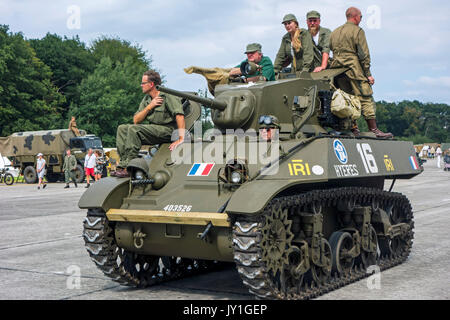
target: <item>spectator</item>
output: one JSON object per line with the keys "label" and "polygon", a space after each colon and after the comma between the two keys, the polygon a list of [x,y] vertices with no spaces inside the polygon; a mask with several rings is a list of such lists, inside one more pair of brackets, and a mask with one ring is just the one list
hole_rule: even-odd
{"label": "spectator", "polygon": [[104,158],[99,150],[97,150],[96,152],[95,150],[96,160],[96,164],[94,172],[95,174],[95,181],[98,181],[100,178],[101,180],[102,175],[105,165],[105,158]]}
{"label": "spectator", "polygon": [[90,184],[90,177],[93,176],[95,177],[94,169],[96,165],[96,156],[93,152],[92,148],[88,148],[88,153],[85,158],[85,162],[84,165],[87,183],[86,189],[87,188],[89,188]]}
{"label": "spectator", "polygon": [[45,189],[47,185],[44,181],[44,177],[46,173],[46,162],[44,158],[42,153],[38,153],[37,157],[38,157],[37,161],[36,162],[36,172],[37,170],[39,180],[37,189],[40,189],[41,184],[43,184],[43,187],[41,188]]}
{"label": "spectator", "polygon": [[440,163],[441,162],[442,150],[439,145],[438,146],[435,153],[437,158],[437,167],[440,168],[441,168]]}

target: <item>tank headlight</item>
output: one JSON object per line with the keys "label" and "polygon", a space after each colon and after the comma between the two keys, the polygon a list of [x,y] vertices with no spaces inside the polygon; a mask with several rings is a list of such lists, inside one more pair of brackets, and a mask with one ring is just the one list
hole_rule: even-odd
{"label": "tank headlight", "polygon": [[145,179],[145,173],[141,170],[136,170],[134,176],[136,180],[141,180]]}
{"label": "tank headlight", "polygon": [[241,173],[237,171],[233,171],[231,174],[231,179],[232,183],[239,184],[237,183],[241,183],[242,179],[242,177]]}

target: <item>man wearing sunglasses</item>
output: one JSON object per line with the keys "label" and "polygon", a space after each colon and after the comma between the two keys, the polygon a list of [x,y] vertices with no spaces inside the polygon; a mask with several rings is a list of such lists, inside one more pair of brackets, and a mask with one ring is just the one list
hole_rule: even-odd
{"label": "man wearing sunglasses", "polygon": [[[330,39],[330,47],[333,52],[333,60],[331,64],[331,68],[335,68],[346,67],[351,68],[345,73],[350,81],[351,88],[354,95],[358,96],[361,103],[361,110],[371,132],[375,134],[377,138],[391,138],[394,136],[390,133],[384,133],[377,128],[375,110],[375,102],[373,98],[372,86],[375,81],[370,70],[371,60],[368,45],[366,39],[364,30],[359,27],[362,17],[361,11],[354,7],[350,7],[346,12],[347,22],[332,32]],[[359,131],[355,121],[352,131],[355,135],[359,135]]]}
{"label": "man wearing sunglasses", "polygon": [[270,141],[278,138],[277,131],[278,130],[280,130],[280,127],[278,119],[274,116],[270,115],[262,115],[259,119],[259,124],[260,138],[265,141]]}
{"label": "man wearing sunglasses", "polygon": [[150,69],[144,73],[141,84],[142,90],[145,96],[141,102],[139,107],[133,118],[134,124],[123,124],[118,127],[117,131],[116,144],[120,159],[118,166],[118,170],[110,175],[118,177],[128,177],[129,175],[126,169],[129,161],[137,157],[142,144],[152,145],[170,142],[174,130],[178,129],[179,138],[168,147],[171,151],[184,141],[185,123],[183,108],[179,98],[165,93],[162,93],[155,88],[162,83],[159,73]]}

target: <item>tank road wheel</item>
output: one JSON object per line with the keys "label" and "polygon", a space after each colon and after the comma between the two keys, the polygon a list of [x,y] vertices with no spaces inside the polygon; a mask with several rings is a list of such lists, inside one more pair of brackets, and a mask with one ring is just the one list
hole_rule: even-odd
{"label": "tank road wheel", "polygon": [[329,240],[330,245],[332,253],[332,272],[342,274],[349,273],[353,267],[354,263],[354,259],[350,252],[354,245],[352,236],[347,232],[336,231],[332,234]]}
{"label": "tank road wheel", "polygon": [[6,185],[12,185],[14,182],[14,176],[12,174],[8,173],[6,173],[4,177],[4,181]]}
{"label": "tank road wheel", "polygon": [[24,178],[27,184],[31,184],[36,183],[37,179],[37,173],[34,167],[32,166],[29,166],[25,167],[23,174],[24,176]]}
{"label": "tank road wheel", "polygon": [[376,232],[372,225],[370,228],[370,237],[371,247],[372,245],[371,251],[366,251],[361,248],[361,253],[356,260],[357,265],[361,265],[366,269],[370,266],[375,265],[377,264],[378,252],[377,253],[378,244],[378,240]]}
{"label": "tank road wheel", "polygon": [[413,231],[414,223],[412,220],[412,212],[410,203],[406,200],[403,204],[395,203],[392,204],[385,209],[389,216],[390,221],[393,225],[398,224],[405,224],[409,225],[410,230],[400,235],[398,235],[392,238],[388,236],[384,236],[379,238],[379,245],[382,257],[399,257],[408,255],[412,245],[413,235]]}
{"label": "tank road wheel", "polygon": [[322,238],[320,246],[320,259],[318,264],[311,263],[310,278],[318,285],[322,285],[326,283],[330,278],[331,274],[332,262],[332,251],[331,247],[329,243],[326,239]]}

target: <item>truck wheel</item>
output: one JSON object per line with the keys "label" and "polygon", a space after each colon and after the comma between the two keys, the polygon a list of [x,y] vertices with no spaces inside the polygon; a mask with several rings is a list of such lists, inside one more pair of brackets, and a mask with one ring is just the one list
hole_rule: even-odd
{"label": "truck wheel", "polygon": [[37,179],[37,173],[34,167],[32,166],[27,166],[24,170],[24,174],[23,172],[24,178],[27,184],[31,184],[36,183]]}
{"label": "truck wheel", "polygon": [[75,171],[75,179],[77,183],[82,183],[84,181],[85,175],[84,170],[82,166],[78,164]]}

